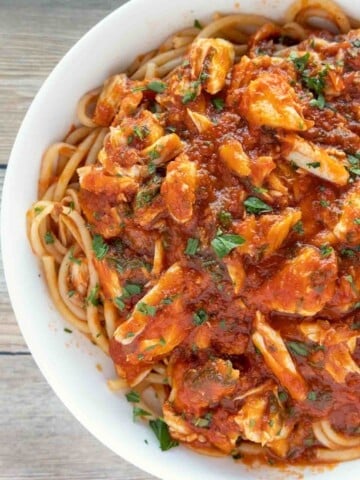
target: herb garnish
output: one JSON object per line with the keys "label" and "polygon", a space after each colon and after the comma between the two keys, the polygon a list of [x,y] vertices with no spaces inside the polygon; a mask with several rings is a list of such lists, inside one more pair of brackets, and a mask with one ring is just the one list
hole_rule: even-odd
{"label": "herb garnish", "polygon": [[151,305],[149,305],[144,302],[139,302],[137,306],[137,310],[141,313],[145,315],[154,316],[156,312],[156,307]]}
{"label": "herb garnish", "polygon": [[298,222],[293,225],[292,230],[295,232],[299,235],[303,235],[304,234],[304,230],[302,221],[300,219]]}
{"label": "herb garnish", "polygon": [[157,93],[163,93],[166,89],[167,87],[165,82],[155,80],[150,82],[147,85],[147,89],[150,90],[151,90]]}
{"label": "herb garnish", "polygon": [[149,421],[149,424],[154,433],[159,441],[161,451],[166,451],[174,447],[178,446],[178,442],[172,439],[169,432],[168,426],[162,419],[158,418],[158,419]]}
{"label": "herb garnish", "polygon": [[245,239],[241,236],[236,234],[224,234],[219,229],[215,237],[211,242],[211,245],[216,254],[220,258],[222,258],[232,251],[235,248],[245,243]]}
{"label": "herb garnish", "polygon": [[47,231],[44,236],[45,243],[48,244],[53,244],[54,242],[54,238],[51,232],[49,231]]}
{"label": "herb garnish", "polygon": [[108,245],[105,243],[101,235],[97,234],[95,234],[92,240],[92,247],[95,254],[95,257],[99,260],[103,259],[107,253],[109,249]]}
{"label": "herb garnish", "polygon": [[273,208],[261,200],[259,198],[250,196],[244,201],[244,205],[247,212],[247,213],[254,214],[259,214],[273,211]]}
{"label": "herb garnish", "polygon": [[99,300],[98,296],[99,292],[99,286],[97,283],[96,286],[91,290],[89,295],[87,298],[87,302],[92,304],[94,306],[98,306],[99,304]]}
{"label": "herb garnish", "polygon": [[191,256],[195,255],[198,249],[199,244],[199,240],[196,238],[189,238],[187,241],[187,245],[185,251],[183,252],[187,255]]}
{"label": "herb garnish", "polygon": [[203,309],[198,309],[193,315],[193,321],[195,325],[199,326],[201,325],[208,320],[208,316],[207,312]]}
{"label": "herb garnish", "polygon": [[222,98],[216,97],[217,98],[212,98],[212,100],[211,101],[216,110],[220,112],[223,110],[224,106],[224,100]]}
{"label": "herb garnish", "polygon": [[140,401],[140,397],[139,393],[133,390],[132,390],[125,395],[128,402],[137,403]]}

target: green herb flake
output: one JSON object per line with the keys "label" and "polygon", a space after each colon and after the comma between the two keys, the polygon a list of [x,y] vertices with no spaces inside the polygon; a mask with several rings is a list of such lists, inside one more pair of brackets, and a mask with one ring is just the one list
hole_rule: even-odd
{"label": "green herb flake", "polygon": [[153,91],[157,93],[162,93],[166,90],[167,86],[165,82],[154,80],[147,84],[147,89]]}
{"label": "green herb flake", "polygon": [[131,145],[132,144],[134,140],[134,136],[133,135],[129,135],[127,138],[127,145]]}
{"label": "green herb flake", "polygon": [[154,162],[152,161],[151,160],[148,164],[148,173],[151,175],[155,173],[156,172],[156,168],[157,168]]}
{"label": "green herb flake", "polygon": [[297,56],[296,52],[291,52],[289,59],[290,57],[290,59],[293,63],[297,71],[301,73],[304,72],[305,69],[308,64],[310,57],[310,53],[308,52],[302,56]]}
{"label": "green herb flake", "polygon": [[35,216],[36,215],[37,215],[41,213],[44,209],[46,207],[41,206],[38,206],[34,207]]}
{"label": "green herb flake", "polygon": [[330,202],[326,200],[322,199],[321,198],[320,202],[319,202],[322,207],[326,208],[330,206]]}
{"label": "green herb flake", "polygon": [[310,349],[305,343],[301,342],[293,341],[289,341],[288,343],[287,341],[287,346],[291,352],[297,355],[302,356],[308,356],[310,352]]}
{"label": "green herb flake", "polygon": [[355,218],[353,222],[355,223],[353,224],[360,225],[360,218]]}
{"label": "green herb flake", "polygon": [[204,417],[200,417],[195,420],[194,424],[196,427],[203,428],[209,428],[211,423],[212,418],[212,414],[209,412],[204,415]]}
{"label": "green herb flake", "polygon": [[139,393],[133,390],[132,390],[125,395],[128,402],[134,403],[138,403],[140,401],[140,397]]}
{"label": "green herb flake", "polygon": [[249,428],[252,429],[254,428],[256,424],[256,420],[252,418],[250,419],[249,420]]}
{"label": "green herb flake", "polygon": [[54,244],[54,238],[51,232],[47,231],[44,236],[45,243],[48,244]]}
{"label": "green herb flake", "polygon": [[72,332],[72,330],[66,327],[64,328],[64,332],[71,334]]}
{"label": "green herb flake", "polygon": [[219,258],[223,258],[235,248],[245,243],[245,239],[241,236],[236,234],[224,234],[220,231],[218,231],[215,237],[211,242],[211,245],[216,254]]}
{"label": "green herb flake", "polygon": [[155,316],[156,311],[156,307],[151,305],[149,305],[144,302],[139,302],[137,306],[137,310],[144,315]]}
{"label": "green herb flake", "polygon": [[134,422],[140,417],[152,416],[153,415],[149,412],[137,406],[134,406],[133,409],[133,420]]}
{"label": "green herb flake", "polygon": [[193,256],[195,255],[198,249],[199,245],[199,240],[196,238],[189,238],[187,241],[187,245],[185,250],[184,252],[186,255]]}
{"label": "green herb flake", "polygon": [[213,97],[211,101],[215,109],[220,112],[224,109],[224,100],[222,98],[216,97],[214,99]]}
{"label": "green herb flake", "polygon": [[307,447],[312,447],[314,445],[315,441],[313,437],[308,437],[304,439],[304,445]]}
{"label": "green herb flake", "polygon": [[303,235],[304,233],[304,229],[303,224],[301,220],[298,221],[298,222],[293,225],[292,230],[299,235]]}
{"label": "green herb flake", "polygon": [[203,27],[201,23],[200,23],[198,19],[195,19],[194,22],[194,27],[201,30],[202,28],[203,30]]}
{"label": "green herb flake", "polygon": [[131,338],[135,336],[135,333],[133,332],[128,332],[125,336],[125,338]]}
{"label": "green herb flake", "polygon": [[344,248],[343,250],[342,248],[340,252],[341,256],[349,258],[354,258],[356,256],[356,252],[353,250],[348,248]]}
{"label": "green herb flake", "polygon": [[244,201],[244,205],[247,213],[252,214],[259,214],[273,211],[273,208],[261,200],[259,198],[250,196]]}
{"label": "green herb flake", "polygon": [[98,306],[99,304],[99,297],[98,299],[99,293],[99,286],[97,283],[96,286],[91,290],[89,295],[87,298],[87,302],[93,305],[94,306]]}
{"label": "green herb flake", "polygon": [[68,297],[71,298],[76,292],[76,290],[69,290],[67,293]]}
{"label": "green herb flake", "polygon": [[[360,330],[360,322],[355,322],[351,325],[351,329],[354,330]],[[355,309],[356,307],[357,303],[356,305],[355,303]],[[360,307],[360,304],[357,306]]]}
{"label": "green herb flake", "polygon": [[156,148],[153,149],[148,152],[148,156],[150,159],[150,161],[154,162],[154,160],[158,159],[160,157],[160,153],[158,152]]}
{"label": "green herb flake", "polygon": [[95,257],[99,260],[103,259],[107,253],[109,249],[108,245],[105,243],[101,235],[97,234],[95,234],[92,240],[92,247],[95,254]]}
{"label": "green herb flake", "polygon": [[319,168],[321,164],[320,162],[310,162],[306,164],[309,168]]}
{"label": "green herb flake", "polygon": [[134,134],[142,141],[143,139],[149,135],[150,131],[147,126],[134,126],[133,129]]}
{"label": "green herb flake", "polygon": [[228,212],[223,210],[219,212],[217,216],[218,218],[218,220],[223,227],[229,227],[232,223],[233,218],[230,212]]}
{"label": "green herb flake", "polygon": [[310,391],[307,395],[307,399],[310,401],[316,401],[317,399],[317,392],[313,391]]}
{"label": "green herb flake", "polygon": [[158,193],[156,189],[145,189],[147,190],[142,190],[136,194],[135,202],[136,208],[142,208],[149,204],[150,204],[157,194]]}
{"label": "green herb flake", "polygon": [[286,402],[288,400],[288,396],[286,392],[284,391],[280,391],[278,395],[279,399],[282,403]]}
{"label": "green herb flake", "polygon": [[319,94],[318,97],[313,99],[309,102],[310,106],[322,109],[324,108],[326,104],[324,95],[323,94]]}
{"label": "green herb flake", "polygon": [[121,311],[125,309],[125,304],[122,298],[123,297],[115,297],[114,300],[114,302],[117,308]]}
{"label": "green herb flake", "polygon": [[128,298],[134,295],[140,294],[142,290],[142,286],[138,284],[128,283],[127,283],[122,287],[123,289],[122,298]]}
{"label": "green herb flake", "polygon": [[320,246],[320,252],[322,256],[323,257],[325,258],[330,256],[332,254],[333,250],[333,248],[331,246],[327,245],[324,245]]}
{"label": "green herb flake", "polygon": [[351,42],[352,46],[356,48],[360,48],[360,39],[356,39]]}
{"label": "green herb flake", "polygon": [[208,320],[208,316],[207,312],[203,309],[198,309],[193,315],[193,322],[196,326],[200,326],[201,325]]}
{"label": "green herb flake", "polygon": [[178,446],[178,442],[172,439],[170,435],[169,430],[167,425],[162,419],[158,418],[158,419],[149,421],[149,425],[157,438],[159,442],[160,448],[162,451],[166,451],[174,447]]}
{"label": "green herb flake", "polygon": [[74,247],[72,247],[69,252],[69,261],[73,263],[75,263],[79,265],[81,264],[81,260],[75,257],[74,254]]}

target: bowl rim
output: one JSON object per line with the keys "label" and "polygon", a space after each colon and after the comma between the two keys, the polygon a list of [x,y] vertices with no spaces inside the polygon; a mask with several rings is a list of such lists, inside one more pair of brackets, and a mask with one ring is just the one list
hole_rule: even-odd
{"label": "bowl rim", "polygon": [[149,4],[148,0],[131,0],[109,13],[85,33],[58,62],[44,81],[32,101],[20,126],[12,148],[5,177],[2,196],[1,215],[1,232],[2,254],[5,278],[12,307],[22,334],[39,369],[54,392],[71,413],[91,434],[112,451],[137,467],[153,475],[170,480],[179,480],[179,472],[170,470],[165,460],[162,464],[152,462],[150,456],[139,456],[136,451],[125,443],[119,449],[119,445],[115,446],[112,441],[108,439],[102,430],[99,422],[93,421],[74,402],[70,393],[61,388],[56,375],[48,364],[44,352],[34,347],[30,330],[26,328],[25,321],[21,313],[20,304],[16,290],[16,281],[12,271],[11,253],[13,246],[10,238],[5,234],[6,228],[11,222],[10,214],[11,208],[9,204],[12,199],[10,189],[17,166],[13,159],[17,157],[22,144],[27,136],[27,130],[32,120],[37,114],[37,106],[46,94],[46,90],[51,88],[51,84],[57,77],[77,56],[82,47],[88,43],[89,39],[97,36],[101,32],[111,19],[123,14],[134,15],[142,8],[146,9]]}

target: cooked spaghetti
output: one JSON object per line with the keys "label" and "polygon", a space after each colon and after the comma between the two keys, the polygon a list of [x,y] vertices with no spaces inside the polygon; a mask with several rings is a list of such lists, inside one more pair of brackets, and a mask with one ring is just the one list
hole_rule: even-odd
{"label": "cooked spaghetti", "polygon": [[[262,457],[273,463],[320,463],[360,458],[360,104],[360,29],[331,1],[310,0],[295,3],[280,24],[257,15],[215,15],[213,22],[202,26],[199,21],[165,41],[159,48],[137,58],[127,71],[107,79],[103,87],[86,94],[77,105],[80,125],[46,151],[42,162],[39,185],[39,199],[28,212],[28,233],[33,250],[40,259],[52,299],[64,318],[98,345],[114,362],[119,379],[108,381],[111,388],[131,387],[126,397],[134,404],[134,417],[148,419],[164,450],[181,443],[205,454]],[[319,16],[327,30],[314,26]]]}

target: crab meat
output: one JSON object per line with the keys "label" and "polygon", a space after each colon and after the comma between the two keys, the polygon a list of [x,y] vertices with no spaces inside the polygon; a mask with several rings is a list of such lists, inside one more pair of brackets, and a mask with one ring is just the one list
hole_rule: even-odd
{"label": "crab meat", "polygon": [[299,252],[297,256],[292,259],[286,261],[284,266],[272,277],[263,283],[263,284],[254,294],[255,301],[261,301],[263,305],[274,311],[286,313],[297,314],[304,316],[312,316],[319,312],[332,297],[335,289],[335,283],[337,276],[337,261],[334,251],[328,257],[323,257],[317,248],[310,246],[305,246]]}
{"label": "crab meat", "polygon": [[196,127],[199,133],[202,133],[208,130],[214,126],[214,125],[208,117],[202,114],[192,111],[189,109],[187,109],[187,112],[192,121]]}
{"label": "crab meat", "polygon": [[177,134],[173,133],[168,135],[163,136],[151,145],[141,151],[141,156],[150,159],[154,165],[160,165],[166,163],[175,157],[183,150],[184,146]]}
{"label": "crab meat", "polygon": [[360,368],[353,359],[351,355],[355,351],[357,340],[360,336],[360,333],[350,329],[346,326],[334,329],[328,322],[322,321],[316,322],[304,322],[299,325],[299,329],[306,338],[323,346],[326,347],[323,352],[324,358],[324,368],[334,379],[338,383],[344,383],[349,372],[360,374]]}
{"label": "crab meat", "polygon": [[103,126],[109,126],[111,123],[115,115],[122,100],[130,90],[129,85],[129,80],[125,74],[120,74],[111,77],[106,81],[98,99],[93,118],[93,121],[97,124]]}
{"label": "crab meat", "polygon": [[257,256],[260,251],[264,258],[271,255],[283,244],[292,228],[301,218],[301,211],[291,208],[287,208],[279,214],[264,215],[257,219],[254,215],[249,215],[244,221],[235,225],[235,231],[245,239],[245,243],[237,248],[237,252],[243,254],[247,254],[251,256]]}
{"label": "crab meat", "polygon": [[360,220],[359,222],[360,214],[360,187],[357,183],[352,189],[347,192],[343,201],[342,208],[342,212],[340,218],[333,231],[335,235],[339,240],[356,246],[360,241]]}
{"label": "crab meat", "polygon": [[232,66],[235,58],[235,53],[233,45],[228,41],[218,38],[214,39],[210,38],[208,39],[202,38],[194,41],[191,46],[190,53],[191,75],[194,80],[198,80],[203,75],[202,83],[204,90],[211,94],[215,94],[224,88],[226,77]]}
{"label": "crab meat", "polygon": [[254,185],[258,187],[261,187],[264,181],[271,173],[276,167],[276,165],[271,156],[259,156],[252,162],[250,166],[251,170],[251,178]]}
{"label": "crab meat", "polygon": [[286,387],[293,398],[298,401],[302,401],[306,398],[308,389],[305,381],[298,371],[290,355],[280,334],[268,325],[263,315],[258,310],[254,323],[255,330],[252,336],[253,344],[259,349],[263,356],[266,364],[284,387]]}
{"label": "crab meat", "polygon": [[276,73],[270,73],[266,72],[259,75],[256,79],[251,81],[241,97],[240,111],[252,126],[266,126],[274,128],[282,128],[286,130],[299,131],[305,131],[313,125],[313,122],[306,120],[302,114],[302,108],[298,100],[294,90],[283,76]]}
{"label": "crab meat", "polygon": [[296,135],[287,135],[282,138],[282,152],[285,158],[290,162],[294,162],[297,166],[318,177],[341,186],[343,186],[347,184],[349,177],[349,173],[345,167],[335,156],[330,154],[323,148],[319,147],[312,143],[307,141]]}
{"label": "crab meat", "polygon": [[109,263],[105,260],[100,260],[93,258],[94,265],[97,271],[99,278],[99,282],[103,293],[106,299],[111,300],[122,295],[122,290],[117,272],[109,266]]}
{"label": "crab meat", "polygon": [[282,407],[278,400],[278,393],[276,385],[270,381],[255,389],[253,394],[250,392],[246,397],[244,404],[236,416],[235,421],[240,428],[242,438],[271,448],[271,444],[287,437],[291,431],[285,424],[283,416]]}
{"label": "crab meat", "polygon": [[173,219],[178,223],[185,223],[191,219],[193,215],[193,208],[195,201],[195,193],[197,181],[197,171],[195,163],[190,161],[186,154],[182,154],[168,165],[166,177],[161,187],[161,193],[167,206],[169,212]]}
{"label": "crab meat", "polygon": [[198,439],[198,434],[194,432],[190,425],[178,414],[174,410],[170,402],[165,402],[163,406],[163,412],[164,420],[169,427],[169,430],[172,437],[182,442],[189,443],[193,442]]}
{"label": "crab meat", "polygon": [[86,258],[81,258],[80,263],[72,262],[70,264],[70,276],[71,282],[74,287],[79,294],[84,297],[87,294],[89,278],[89,274],[87,262]]}
{"label": "crab meat", "polygon": [[237,296],[242,289],[245,283],[246,278],[246,274],[243,265],[243,263],[239,255],[235,252],[225,258],[223,260],[227,268],[228,273],[233,283],[234,288],[234,292]]}
{"label": "crab meat", "polygon": [[231,140],[220,146],[219,150],[219,154],[220,158],[227,167],[233,172],[240,177],[245,177],[251,175],[250,161],[249,157],[244,151],[242,145],[239,141],[235,140]]}
{"label": "crab meat", "polygon": [[106,175],[102,167],[101,168],[91,165],[78,168],[77,171],[81,188],[97,195],[113,196],[119,201],[126,201],[134,195],[138,188],[138,184],[131,177],[118,177]]}
{"label": "crab meat", "polygon": [[135,91],[126,95],[122,100],[118,111],[112,123],[113,126],[118,126],[125,117],[134,115],[141,102],[143,99],[143,95],[142,91]]}

